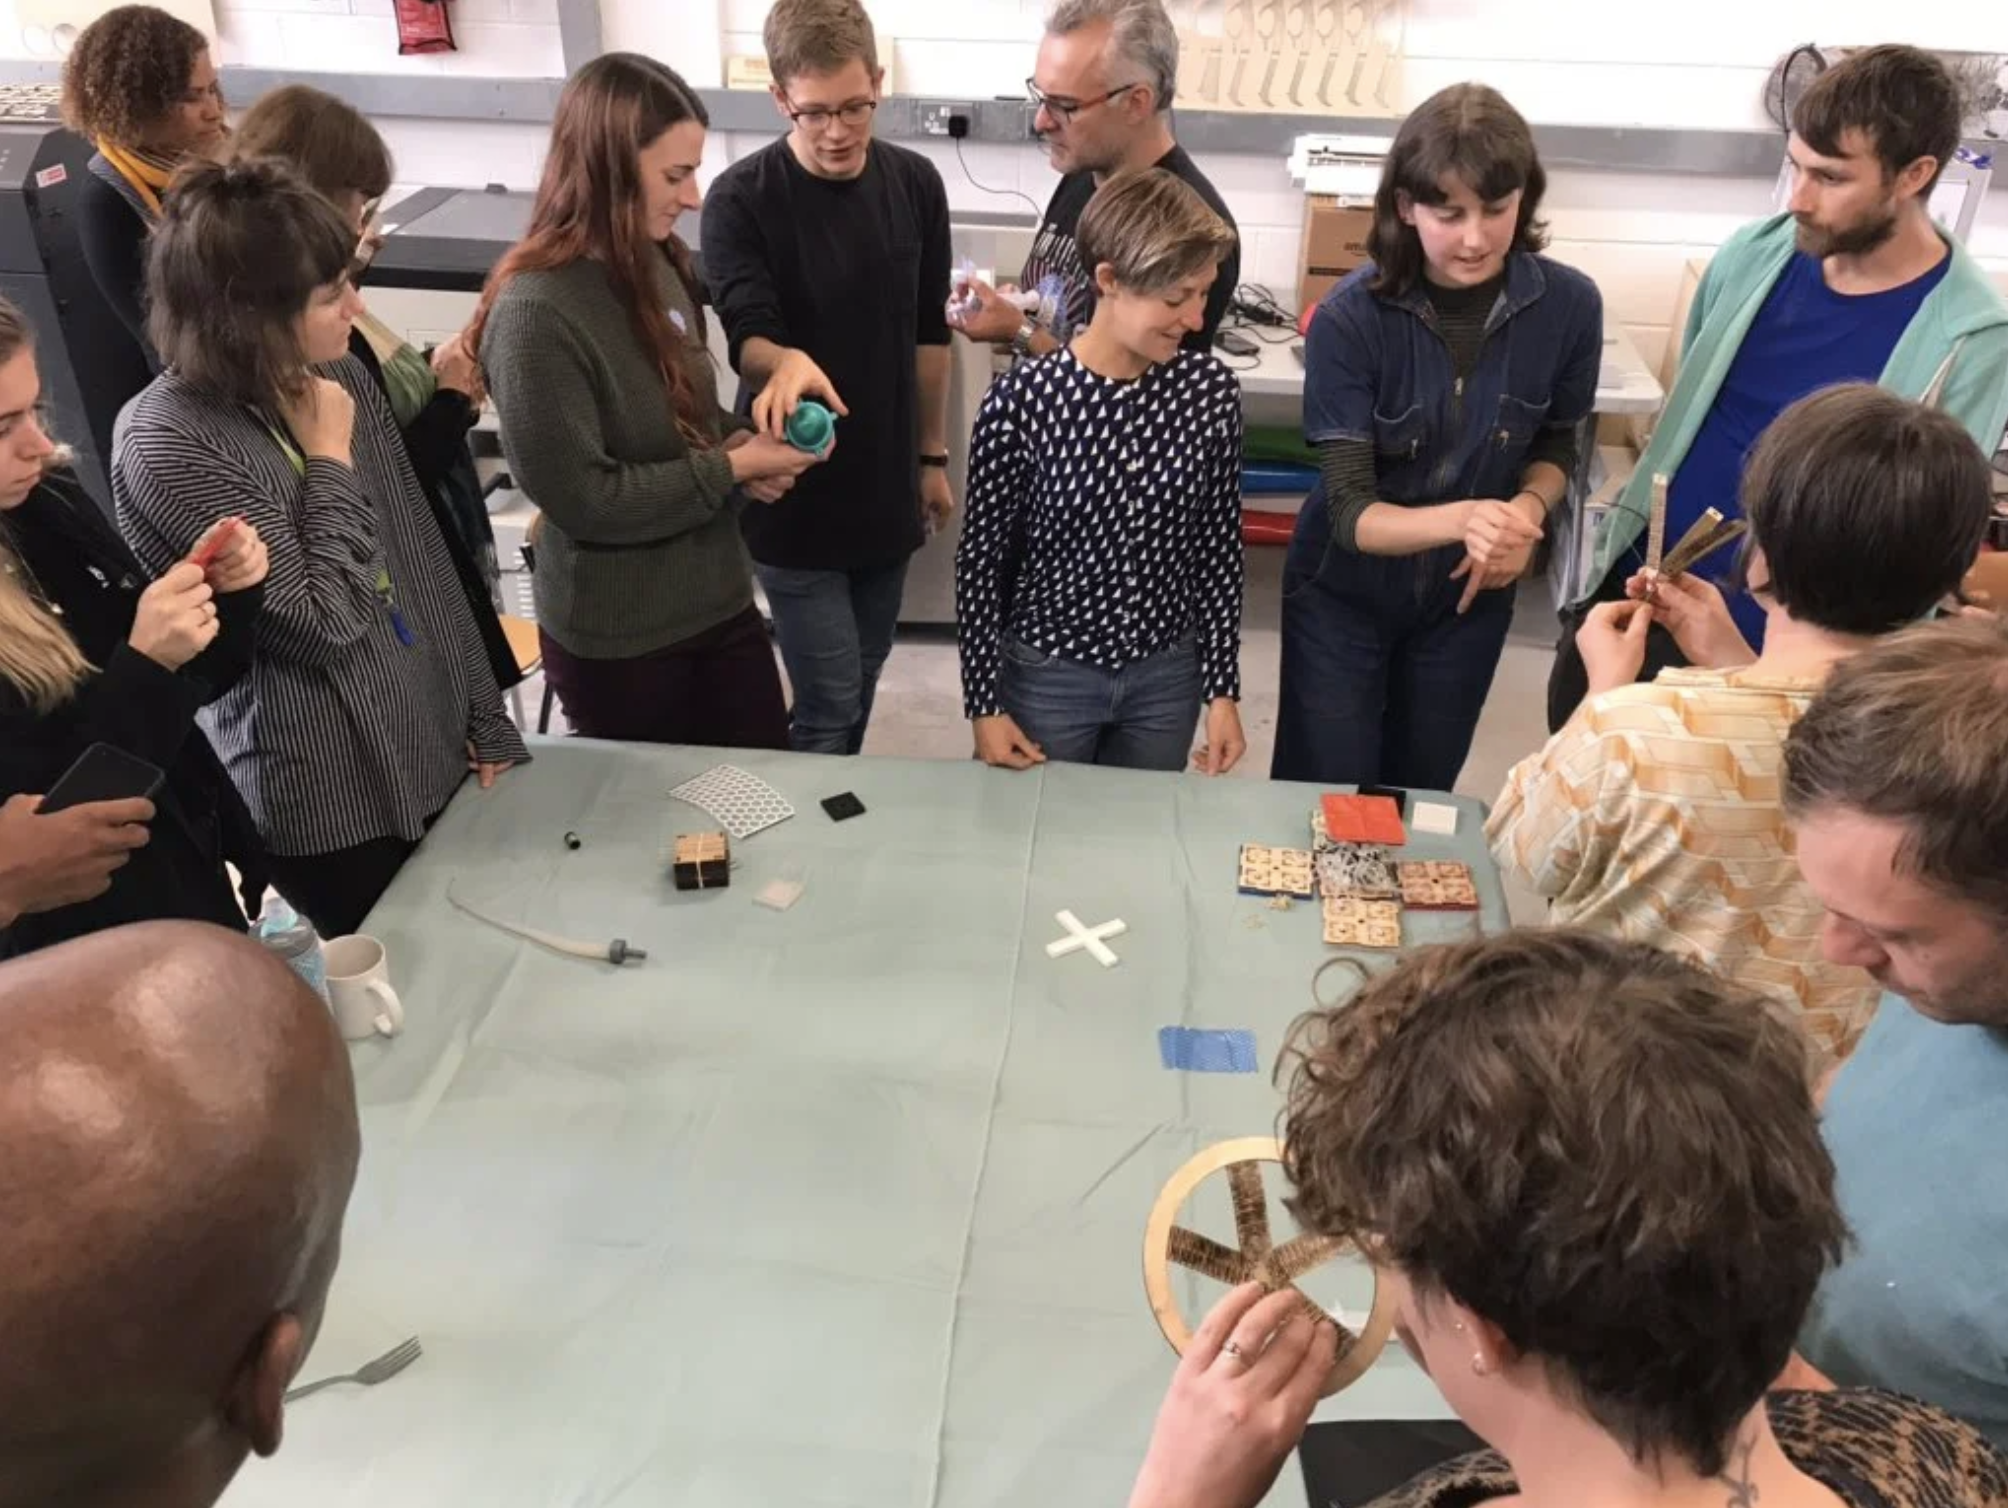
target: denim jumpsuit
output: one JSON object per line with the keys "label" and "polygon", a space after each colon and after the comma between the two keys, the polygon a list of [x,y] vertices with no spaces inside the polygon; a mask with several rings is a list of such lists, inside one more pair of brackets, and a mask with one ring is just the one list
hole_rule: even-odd
{"label": "denim jumpsuit", "polygon": [[[1515,251],[1472,372],[1460,382],[1422,285],[1389,299],[1369,291],[1370,263],[1330,292],[1313,317],[1307,341],[1304,428],[1308,443],[1365,439],[1376,447],[1377,500],[1416,507],[1466,499],[1510,499],[1520,487],[1531,447],[1542,428],[1578,426],[1593,410],[1602,352],[1602,299],[1589,277],[1542,256]],[[1409,556],[1376,556],[1343,549],[1334,540],[1322,486],[1305,500],[1284,567],[1279,721],[1272,777],[1331,784],[1379,783],[1449,791],[1465,760],[1500,656],[1514,605],[1512,588],[1481,592],[1466,615],[1455,612],[1466,583],[1450,576],[1465,555],[1460,543]]]}

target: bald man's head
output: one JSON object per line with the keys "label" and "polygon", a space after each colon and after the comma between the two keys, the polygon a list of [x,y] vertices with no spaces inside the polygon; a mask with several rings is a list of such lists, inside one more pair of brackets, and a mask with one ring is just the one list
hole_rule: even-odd
{"label": "bald man's head", "polygon": [[60,1500],[85,1505],[137,1496],[179,1506],[213,1503],[247,1453],[278,1447],[282,1395],[320,1324],[359,1151],[354,1092],[346,1052],[325,1007],[283,964],[253,941],[198,923],[158,923],[116,929],[0,965],[0,1252],[0,1508]]}

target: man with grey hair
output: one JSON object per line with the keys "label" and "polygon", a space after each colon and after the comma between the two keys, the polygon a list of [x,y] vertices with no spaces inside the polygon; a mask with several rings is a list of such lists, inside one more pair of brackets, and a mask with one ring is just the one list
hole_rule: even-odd
{"label": "man with grey hair", "polygon": [[[1036,107],[1034,126],[1062,178],[1048,204],[1019,286],[1042,295],[1039,313],[1030,317],[981,281],[970,284],[977,303],[956,325],[967,338],[991,344],[1010,344],[1020,357],[1045,354],[1066,344],[1090,319],[1095,299],[1094,269],[1082,267],[1073,234],[1081,212],[1102,180],[1122,171],[1162,168],[1187,182],[1232,229],[1235,222],[1215,188],[1173,138],[1170,121],[1178,68],[1179,39],[1161,0],[1060,0],[1048,19],[1028,92]],[[1240,275],[1238,244],[1222,263],[1206,302],[1204,324],[1185,342],[1190,349],[1208,350]]]}

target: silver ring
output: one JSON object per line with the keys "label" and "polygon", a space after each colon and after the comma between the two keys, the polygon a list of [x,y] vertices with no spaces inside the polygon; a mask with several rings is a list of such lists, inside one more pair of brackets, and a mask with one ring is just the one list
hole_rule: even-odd
{"label": "silver ring", "polygon": [[1231,1338],[1222,1343],[1221,1354],[1239,1363],[1245,1368],[1252,1364],[1241,1346]]}

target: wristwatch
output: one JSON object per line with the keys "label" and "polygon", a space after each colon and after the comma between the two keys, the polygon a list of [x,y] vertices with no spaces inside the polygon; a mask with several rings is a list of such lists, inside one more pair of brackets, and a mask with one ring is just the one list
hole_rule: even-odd
{"label": "wristwatch", "polygon": [[1014,355],[1021,357],[1029,357],[1033,354],[1031,343],[1037,331],[1037,324],[1028,316],[1021,322],[1021,326],[1012,339],[1011,345]]}
{"label": "wristwatch", "polygon": [[919,464],[923,467],[946,469],[949,464],[949,457],[945,452],[938,454],[921,453],[918,457]]}

